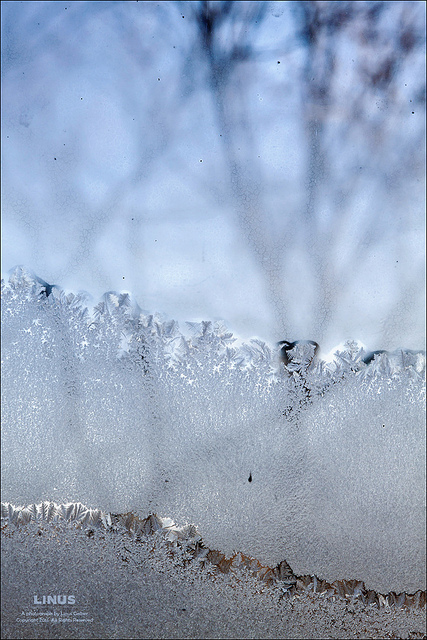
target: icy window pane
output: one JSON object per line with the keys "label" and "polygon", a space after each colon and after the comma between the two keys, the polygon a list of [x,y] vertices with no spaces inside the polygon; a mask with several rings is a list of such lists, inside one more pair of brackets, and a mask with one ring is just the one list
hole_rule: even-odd
{"label": "icy window pane", "polygon": [[417,589],[425,585],[425,4],[420,2],[166,2],[2,3],[2,489],[5,500],[18,506],[48,501],[80,503],[115,514],[132,510],[143,518],[150,513],[199,526],[210,546],[230,554],[237,549],[270,564],[287,560],[295,571],[365,581],[378,590]]}

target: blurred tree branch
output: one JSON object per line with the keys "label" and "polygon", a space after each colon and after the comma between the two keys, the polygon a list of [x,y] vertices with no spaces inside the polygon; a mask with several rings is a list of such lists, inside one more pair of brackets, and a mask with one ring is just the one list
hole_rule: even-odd
{"label": "blurred tree branch", "polygon": [[[355,238],[351,268],[339,269],[336,265],[336,253],[350,222],[346,208],[354,209],[355,200],[369,178],[370,166],[377,172],[379,189],[384,188],[383,182],[386,174],[397,174],[392,190],[408,178],[405,162],[413,166],[414,158],[385,156],[388,145],[396,143],[390,129],[390,121],[405,106],[399,86],[402,80],[399,74],[408,56],[424,44],[423,30],[412,3],[396,3],[400,6],[393,8],[382,2],[338,2],[300,1],[291,3],[295,21],[295,34],[306,54],[300,77],[302,126],[305,133],[306,154],[305,203],[298,212],[286,211],[284,229],[272,237],[267,234],[269,215],[262,200],[268,184],[257,161],[255,126],[251,121],[245,101],[245,69],[261,55],[256,43],[256,31],[266,16],[269,3],[203,1],[191,4],[200,47],[207,63],[208,77],[223,143],[239,225],[264,276],[269,300],[275,312],[277,329],[289,336],[289,322],[286,311],[290,304],[287,276],[289,269],[287,249],[294,239],[301,242],[316,285],[312,293],[313,326],[325,332],[358,263],[366,259],[381,239],[382,218],[388,211],[383,208],[370,217],[359,238]],[[352,93],[340,88],[340,49],[344,37],[356,57],[354,68],[356,90]],[[360,174],[354,170],[361,153],[367,155],[368,166]],[[386,27],[389,10],[395,11],[392,27]],[[373,104],[388,111],[373,116]],[[418,91],[418,100],[424,101],[425,83]],[[401,152],[413,153],[413,140]],[[346,170],[339,171],[340,162],[349,165]],[[356,146],[354,136],[360,136]]]}

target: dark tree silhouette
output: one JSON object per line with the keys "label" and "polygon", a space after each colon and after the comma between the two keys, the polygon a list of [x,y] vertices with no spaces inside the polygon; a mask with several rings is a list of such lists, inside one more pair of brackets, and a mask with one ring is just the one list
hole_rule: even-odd
{"label": "dark tree silhouette", "polygon": [[[269,184],[257,159],[257,141],[255,128],[245,104],[245,87],[250,81],[245,75],[259,59],[277,55],[276,50],[259,47],[256,40],[257,31],[268,12],[270,3],[204,1],[190,4],[202,54],[207,64],[207,75],[223,143],[238,222],[264,278],[270,303],[275,311],[277,329],[284,335],[289,335],[288,309],[292,306],[292,287],[289,282],[292,243],[300,243],[315,286],[310,292],[312,323],[317,339],[322,338],[356,269],[380,243],[389,209],[382,207],[367,222],[352,245],[350,258],[341,269],[336,266],[336,257],[354,211],[355,202],[370,179],[370,170],[376,181],[376,197],[389,186],[395,193],[414,171],[413,140],[402,149],[402,155],[388,156],[389,145],[396,144],[395,134],[390,129],[390,122],[406,104],[399,87],[402,82],[402,70],[409,55],[424,45],[423,27],[419,22],[419,8],[412,3],[372,3],[304,1],[291,3],[295,24],[295,40],[285,46],[281,43],[285,58],[298,47],[303,47],[305,63],[300,67],[300,116],[306,144],[305,195],[297,210],[285,211],[286,224],[273,237],[267,233],[269,215],[263,199]],[[343,42],[354,57],[353,62],[354,89],[341,85]],[[425,85],[421,80],[417,95],[418,102],[424,101]],[[386,30],[382,21],[389,19],[389,12],[393,12],[392,28]],[[394,322],[388,319],[385,324],[391,329]],[[412,292],[411,281],[404,288]],[[364,166],[356,169],[362,158]],[[378,108],[373,117],[373,105]]]}
{"label": "dark tree silhouette", "polygon": [[191,3],[194,21],[198,31],[200,48],[207,63],[207,81],[211,89],[230,180],[230,187],[239,226],[247,241],[265,282],[266,293],[271,307],[275,312],[277,331],[287,331],[287,317],[284,293],[281,278],[281,256],[283,248],[282,238],[275,241],[269,237],[262,200],[263,196],[262,169],[257,161],[256,136],[245,106],[244,87],[244,64],[257,58],[259,53],[254,47],[255,35],[267,12],[268,3],[210,2]]}
{"label": "dark tree silhouette", "polygon": [[[3,17],[8,26],[3,35],[4,65],[4,126],[16,151],[3,161],[3,196],[6,222],[10,221],[27,240],[34,268],[52,247],[61,267],[41,271],[49,281],[63,283],[71,275],[105,291],[113,287],[114,268],[100,257],[120,225],[123,248],[116,257],[129,274],[122,284],[143,298],[140,275],[145,269],[144,240],[156,215],[178,225],[181,215],[198,217],[203,210],[225,217],[231,211],[257,268],[274,325],[269,338],[304,338],[335,344],[342,326],[342,309],[370,309],[376,296],[363,265],[372,263],[382,279],[377,286],[384,308],[377,347],[393,348],[393,334],[424,335],[418,320],[423,277],[420,242],[410,236],[423,233],[422,188],[425,178],[424,112],[425,108],[425,9],[421,2],[201,2],[74,4],[72,11],[59,11],[57,3],[38,4],[34,14],[28,4],[6,3]],[[209,156],[209,167],[193,157],[200,148]],[[417,264],[402,259],[413,243]],[[211,292],[202,290],[203,302],[210,313]],[[378,323],[379,312],[374,312],[361,326]],[[81,32],[86,34],[75,57],[75,40]],[[379,263],[371,257],[384,255],[387,247],[390,259]],[[180,193],[179,201],[168,193],[169,184]],[[60,224],[50,223],[55,214]]]}

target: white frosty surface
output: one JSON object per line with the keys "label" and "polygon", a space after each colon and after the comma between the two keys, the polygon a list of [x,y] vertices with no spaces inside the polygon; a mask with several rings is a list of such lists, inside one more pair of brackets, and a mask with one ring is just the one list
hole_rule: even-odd
{"label": "white frosty surface", "polygon": [[[268,586],[246,574],[220,574],[208,565],[203,567],[197,562],[185,562],[185,553],[172,554],[170,546],[162,535],[143,536],[138,540],[123,529],[107,531],[100,527],[80,528],[76,523],[63,521],[54,523],[32,522],[19,528],[9,524],[2,529],[2,638],[288,638],[421,638],[426,634],[425,609],[388,607],[380,609],[347,599],[338,599],[334,602],[318,594],[304,593],[291,600],[282,597],[280,588]],[[35,594],[73,594],[76,598],[75,606],[45,607],[44,610],[61,610],[64,618],[75,610],[92,622],[66,622],[55,624],[48,622],[17,622],[16,619],[36,619],[26,613],[43,608],[32,605]]]}
{"label": "white frosty surface", "polygon": [[[358,579],[380,593],[424,590],[426,565],[425,526],[426,501],[425,354],[406,352],[380,355],[367,367],[363,360],[363,350],[349,342],[330,367],[320,362],[309,371],[306,381],[279,366],[273,349],[258,339],[235,348],[233,336],[218,322],[190,323],[188,337],[176,325],[133,308],[127,295],[108,293],[90,314],[79,297],[53,289],[48,298],[37,281],[19,269],[2,288],[2,498],[18,505],[46,499],[61,503],[80,501],[116,514],[131,511],[144,518],[150,512],[197,526],[208,546],[231,556],[236,549],[272,567],[285,559],[299,575],[312,572],[329,581]],[[310,404],[304,392],[305,381],[312,392]]]}

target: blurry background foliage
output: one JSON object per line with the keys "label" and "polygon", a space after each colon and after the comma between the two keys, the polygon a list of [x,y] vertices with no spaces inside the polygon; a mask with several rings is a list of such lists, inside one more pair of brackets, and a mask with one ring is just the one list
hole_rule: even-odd
{"label": "blurry background foliage", "polygon": [[3,274],[17,264],[25,264],[48,281],[74,290],[87,289],[96,297],[110,289],[131,291],[140,306],[180,320],[224,318],[243,339],[256,334],[267,340],[312,338],[328,349],[347,337],[360,338],[372,348],[424,348],[425,44],[425,2],[175,2],[2,2],[3,162]]}

